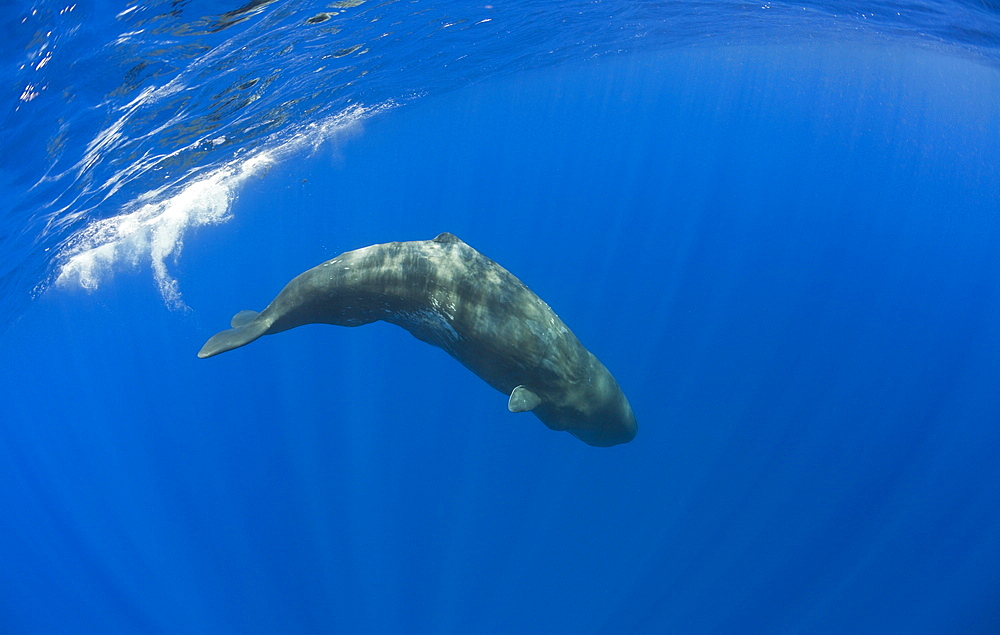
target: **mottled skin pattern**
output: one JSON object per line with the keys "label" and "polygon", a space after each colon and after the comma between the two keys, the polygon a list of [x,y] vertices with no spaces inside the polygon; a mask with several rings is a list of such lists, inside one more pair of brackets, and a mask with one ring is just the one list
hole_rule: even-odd
{"label": "mottled skin pattern", "polygon": [[[630,405],[610,372],[586,349],[547,304],[507,270],[447,232],[430,241],[396,242],[371,246],[340,255],[295,277],[261,313],[243,312],[234,317],[232,329],[218,333],[205,344],[198,357],[205,358],[242,346],[260,337],[314,322],[353,327],[381,320],[401,326],[422,341],[440,347],[500,392],[509,395],[520,385],[539,399],[532,412],[551,429],[568,431],[590,445],[607,446],[628,442],[636,435],[636,421]],[[516,398],[511,399],[510,408],[514,411]]]}

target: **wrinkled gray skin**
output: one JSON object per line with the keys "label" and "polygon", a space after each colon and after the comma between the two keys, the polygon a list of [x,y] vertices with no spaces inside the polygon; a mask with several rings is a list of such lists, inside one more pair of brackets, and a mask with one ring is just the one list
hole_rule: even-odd
{"label": "wrinkled gray skin", "polygon": [[585,348],[548,305],[509,272],[451,234],[443,233],[433,240],[380,244],[345,253],[295,277],[261,313],[244,311],[233,317],[232,329],[215,334],[197,354],[202,359],[248,344],[260,337],[314,322],[353,327],[381,320],[400,326],[422,341],[440,347],[496,389],[510,397],[508,408],[514,412],[530,410],[551,429],[567,431],[592,446],[609,446],[628,442],[636,435],[637,423],[628,401],[611,373]]}

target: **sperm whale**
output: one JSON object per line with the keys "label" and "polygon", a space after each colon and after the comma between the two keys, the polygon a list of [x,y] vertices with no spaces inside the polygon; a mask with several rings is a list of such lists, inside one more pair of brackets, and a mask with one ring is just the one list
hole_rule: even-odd
{"label": "sperm whale", "polygon": [[232,318],[231,328],[210,337],[197,356],[207,358],[245,345],[261,337],[307,324],[320,323],[343,326],[358,326],[381,320],[400,326],[424,342],[440,347],[495,389],[509,396],[508,409],[512,412],[532,412],[550,429],[569,432],[591,446],[610,446],[631,441],[637,433],[637,423],[630,404],[613,376],[540,297],[504,268],[448,232],[429,240],[379,244],[344,253],[294,277],[263,311],[241,311]]}

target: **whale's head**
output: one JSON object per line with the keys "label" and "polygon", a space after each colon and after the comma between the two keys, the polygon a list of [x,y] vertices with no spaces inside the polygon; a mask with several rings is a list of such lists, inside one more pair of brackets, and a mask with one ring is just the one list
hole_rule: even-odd
{"label": "whale's head", "polygon": [[541,397],[541,402],[532,411],[545,425],[554,430],[567,431],[591,446],[606,447],[630,442],[637,434],[637,422],[633,411],[626,397],[614,377],[595,358],[593,371],[583,380],[570,383],[554,394],[550,393]]}

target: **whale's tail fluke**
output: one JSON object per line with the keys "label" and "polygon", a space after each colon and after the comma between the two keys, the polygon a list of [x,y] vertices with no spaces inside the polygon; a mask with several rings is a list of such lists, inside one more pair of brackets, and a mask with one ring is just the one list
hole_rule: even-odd
{"label": "whale's tail fluke", "polygon": [[236,314],[232,319],[231,324],[232,328],[218,333],[209,339],[198,353],[198,357],[204,359],[245,345],[257,339],[267,331],[268,325],[265,319],[259,319],[259,313],[251,310],[244,310]]}

